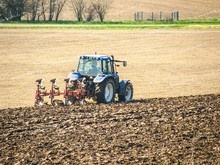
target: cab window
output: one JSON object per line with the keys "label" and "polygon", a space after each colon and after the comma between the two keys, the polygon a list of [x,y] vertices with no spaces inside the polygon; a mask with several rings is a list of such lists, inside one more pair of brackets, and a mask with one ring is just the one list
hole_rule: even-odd
{"label": "cab window", "polygon": [[103,63],[103,73],[105,74],[109,74],[113,72],[112,69],[111,61],[109,60],[103,60],[102,65]]}

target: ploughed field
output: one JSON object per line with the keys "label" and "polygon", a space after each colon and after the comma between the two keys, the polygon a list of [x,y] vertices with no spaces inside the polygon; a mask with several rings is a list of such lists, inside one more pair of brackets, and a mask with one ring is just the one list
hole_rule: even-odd
{"label": "ploughed field", "polygon": [[93,104],[89,103],[82,106],[57,107],[47,106],[39,108],[30,107],[13,109],[11,108],[0,110],[0,164],[66,164],[160,164],[220,164],[220,95],[215,95],[200,95],[184,97],[179,97],[155,98],[144,100],[135,100],[130,103],[117,103],[109,105],[101,104]]}

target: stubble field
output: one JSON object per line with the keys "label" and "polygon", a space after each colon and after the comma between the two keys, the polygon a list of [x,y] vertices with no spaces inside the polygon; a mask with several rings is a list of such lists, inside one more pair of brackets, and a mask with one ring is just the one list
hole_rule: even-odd
{"label": "stubble field", "polygon": [[[164,12],[162,13],[170,16],[171,12],[178,11],[180,12],[180,18],[181,20],[186,19],[196,19],[219,18],[220,16],[220,1],[218,0],[212,0],[208,1],[204,0],[190,0],[178,1],[174,0],[164,1],[154,0],[156,1],[148,0],[129,0],[125,1],[121,0],[116,0],[118,1],[113,1],[113,3],[105,18],[108,20],[133,20],[134,18],[134,13],[142,11],[150,16],[153,11],[157,16],[160,12]],[[61,13],[61,17],[59,18],[66,20],[66,19],[71,20],[75,19],[75,18],[71,4],[67,4],[63,13]]]}
{"label": "stubble field", "polygon": [[58,83],[61,89],[65,89],[63,79],[66,78],[70,71],[77,68],[78,56],[82,54],[92,54],[96,52],[99,54],[114,54],[115,58],[128,61],[128,66],[125,68],[121,66],[118,69],[121,79],[130,79],[134,86],[134,99],[161,97],[170,97],[203,94],[219,94],[220,92],[220,31],[219,29],[207,29],[199,30],[197,29],[169,30],[87,30],[55,29],[51,30],[47,29],[1,29],[0,32],[0,87],[1,91],[0,100],[0,108],[32,106],[34,102],[35,82],[36,79],[43,78],[45,86],[49,89],[50,85],[49,80],[53,78],[58,78]]}

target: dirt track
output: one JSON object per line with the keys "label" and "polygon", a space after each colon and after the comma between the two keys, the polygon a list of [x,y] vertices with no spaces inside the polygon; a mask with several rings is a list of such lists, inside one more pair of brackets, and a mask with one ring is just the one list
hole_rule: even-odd
{"label": "dirt track", "polygon": [[204,96],[197,96],[141,100],[126,104],[120,103],[109,105],[102,105],[90,104],[82,106],[60,107],[27,108],[7,109],[0,111],[0,164],[94,164],[214,164],[216,165],[220,163],[220,95],[206,95]]}
{"label": "dirt track", "polygon": [[70,71],[76,68],[78,55],[97,52],[101,54],[111,54],[115,55],[116,59],[128,60],[128,68],[118,67],[121,79],[130,79],[135,87],[134,99],[160,97],[168,97],[193,95],[202,94],[220,94],[220,88],[219,84],[220,80],[220,29],[190,30],[102,30],[98,31],[94,30],[64,30],[60,29],[54,30],[41,29],[41,30],[34,29],[30,30],[0,29],[0,87],[0,109],[3,108],[26,106],[33,106],[34,102],[35,82],[36,79],[43,78],[47,88],[50,87],[49,80],[53,78],[59,78],[58,83],[62,91],[64,87],[63,79],[66,78]]}

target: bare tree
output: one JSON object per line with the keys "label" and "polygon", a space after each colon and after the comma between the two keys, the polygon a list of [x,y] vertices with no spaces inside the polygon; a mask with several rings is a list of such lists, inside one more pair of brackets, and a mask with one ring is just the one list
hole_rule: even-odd
{"label": "bare tree", "polygon": [[91,4],[87,5],[88,7],[86,9],[85,14],[84,18],[85,16],[86,21],[93,21],[95,19],[96,13],[95,9],[94,8]]}
{"label": "bare tree", "polygon": [[41,0],[29,0],[27,3],[26,7],[26,11],[30,16],[31,17],[30,20],[33,21],[35,20],[37,16],[39,11],[40,3]]}
{"label": "bare tree", "polygon": [[40,18],[46,21],[46,16],[50,22],[51,21],[55,18],[56,22],[58,20],[61,12],[64,6],[67,1],[68,0],[50,0],[48,3],[48,0],[28,0],[28,2],[26,6],[27,10],[27,15],[28,19],[32,20],[33,21],[37,19],[39,22]]}
{"label": "bare tree", "polygon": [[56,4],[55,15],[55,20],[58,21],[60,14],[61,13],[64,6],[67,1],[68,0],[56,0]]}
{"label": "bare tree", "polygon": [[22,19],[20,18],[24,15],[25,9],[25,7],[27,0],[1,0],[0,3],[0,15],[2,15],[6,18],[8,19],[6,20],[14,20],[18,21]]}
{"label": "bare tree", "polygon": [[107,13],[107,12],[111,6],[112,4],[112,0],[91,0],[92,5],[95,10],[96,11],[101,22],[103,22],[104,19]]}
{"label": "bare tree", "polygon": [[[46,3],[44,0],[41,2],[41,12],[40,13],[41,13],[41,15],[43,15],[43,20],[46,21],[46,14],[45,13],[46,13],[46,11],[48,10],[48,7],[45,7]],[[39,18],[39,17],[38,18]],[[39,20],[39,19],[38,19]]]}
{"label": "bare tree", "polygon": [[55,13],[55,0],[49,0],[49,14],[48,21],[52,21]]}
{"label": "bare tree", "polygon": [[74,9],[74,12],[76,17],[79,22],[83,21],[83,14],[86,8],[86,0],[71,0],[71,4],[73,9]]}
{"label": "bare tree", "polygon": [[43,20],[46,21],[46,14],[45,14],[48,9],[48,7],[46,7],[46,1],[45,0],[41,0],[40,5],[37,16],[37,20],[39,21],[41,16],[43,16]]}

